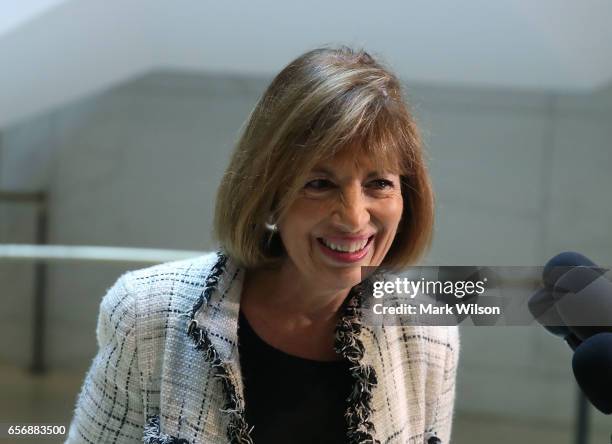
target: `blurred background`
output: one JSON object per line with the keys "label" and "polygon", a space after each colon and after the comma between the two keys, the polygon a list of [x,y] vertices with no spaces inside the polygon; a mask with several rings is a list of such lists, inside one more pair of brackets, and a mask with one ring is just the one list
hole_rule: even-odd
{"label": "blurred background", "polygon": [[[423,133],[437,197],[437,218],[434,245],[425,263],[434,265],[540,265],[563,250],[578,250],[601,265],[612,265],[612,4],[606,0],[394,1],[361,2],[313,0],[295,4],[270,0],[261,2],[48,0],[5,2],[0,9],[0,231],[0,355],[0,423],[28,422],[69,424],[79,388],[96,351],[95,329],[100,298],[122,272],[169,258],[196,255],[215,248],[209,237],[216,189],[243,124],[273,75],[299,54],[323,44],[346,44],[366,49],[386,62],[404,81],[406,95]],[[571,349],[539,326],[525,327],[463,327],[453,443],[577,443],[577,389],[571,370]],[[32,259],[35,253],[7,248],[41,243],[52,245],[163,249],[138,260],[131,251],[81,250],[47,252],[45,261]],[[612,419],[590,408],[585,443],[608,443],[612,429]]]}

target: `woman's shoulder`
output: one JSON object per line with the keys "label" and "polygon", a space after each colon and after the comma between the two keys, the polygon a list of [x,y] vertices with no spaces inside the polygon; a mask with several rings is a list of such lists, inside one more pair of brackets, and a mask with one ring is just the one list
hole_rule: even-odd
{"label": "woman's shoulder", "polygon": [[135,317],[140,321],[146,320],[148,325],[154,324],[156,319],[163,320],[167,323],[172,318],[185,317],[198,299],[205,286],[207,276],[216,262],[218,257],[216,252],[211,252],[196,257],[159,264],[127,272],[114,285],[121,288],[121,298],[128,301],[122,305],[131,305]]}
{"label": "woman's shoulder", "polygon": [[127,272],[123,277],[126,285],[136,294],[143,293],[149,293],[170,288],[175,288],[177,284],[182,284],[187,286],[202,287],[204,284],[208,273],[216,262],[218,257],[216,252],[209,252],[202,255],[195,257],[163,263]]}

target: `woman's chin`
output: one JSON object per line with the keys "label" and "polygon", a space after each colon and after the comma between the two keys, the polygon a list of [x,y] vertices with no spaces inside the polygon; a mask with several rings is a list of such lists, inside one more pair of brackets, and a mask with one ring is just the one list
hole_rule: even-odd
{"label": "woman's chin", "polygon": [[327,280],[329,286],[338,289],[348,289],[358,284],[363,280],[363,276],[361,266],[355,266],[351,267],[324,267],[327,269],[321,271],[319,278]]}

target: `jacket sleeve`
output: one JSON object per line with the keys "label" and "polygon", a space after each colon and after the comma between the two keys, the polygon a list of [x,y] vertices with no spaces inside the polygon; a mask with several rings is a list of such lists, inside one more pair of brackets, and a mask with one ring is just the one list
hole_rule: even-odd
{"label": "jacket sleeve", "polygon": [[457,326],[449,326],[447,329],[447,339],[445,342],[446,351],[445,356],[444,370],[439,382],[436,386],[437,393],[435,397],[434,408],[430,415],[431,420],[430,425],[426,430],[424,444],[449,444],[450,442],[454,410],[456,387],[456,380],[459,357],[459,331]]}
{"label": "jacket sleeve", "polygon": [[136,350],[136,318],[134,293],[128,290],[129,273],[120,278],[107,293],[101,302],[96,332],[98,345],[98,351],[88,372],[78,397],[74,414],[69,430],[66,443],[142,443],[143,426],[144,420],[142,394],[140,386],[140,375]]}

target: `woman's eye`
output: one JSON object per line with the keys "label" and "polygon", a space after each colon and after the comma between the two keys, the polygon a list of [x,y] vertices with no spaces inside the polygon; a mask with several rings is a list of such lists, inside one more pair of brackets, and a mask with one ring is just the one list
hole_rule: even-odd
{"label": "woman's eye", "polygon": [[392,181],[384,179],[378,179],[371,182],[371,183],[375,189],[386,190],[386,189],[390,189],[394,187],[394,183]]}
{"label": "woman's eye", "polygon": [[305,186],[306,189],[315,190],[325,190],[331,188],[334,184],[328,180],[324,179],[317,179],[315,180],[309,181]]}
{"label": "woman's eye", "polygon": [[[306,184],[304,188],[308,190],[315,191],[326,191],[331,189],[335,187],[335,184],[329,180],[325,179],[316,179],[310,181]],[[366,187],[376,190],[389,190],[393,189],[395,185],[392,181],[385,179],[376,179],[368,183]]]}

